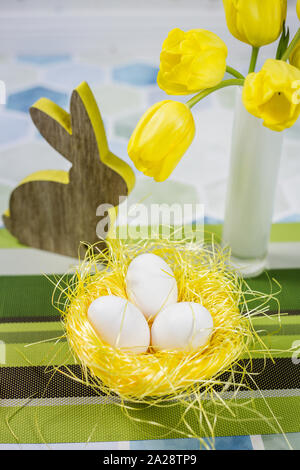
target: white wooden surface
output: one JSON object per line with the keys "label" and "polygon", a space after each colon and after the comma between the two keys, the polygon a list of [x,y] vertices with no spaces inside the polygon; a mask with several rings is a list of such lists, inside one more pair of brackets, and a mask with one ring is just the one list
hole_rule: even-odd
{"label": "white wooden surface", "polygon": [[[204,28],[213,30],[225,40],[230,49],[234,48],[236,59],[244,55],[244,47],[230,35],[226,28],[222,0],[73,0],[64,1],[54,0],[43,2],[39,0],[25,0],[21,2],[17,0],[0,0],[0,54],[16,53],[45,53],[57,52],[57,48],[62,52],[97,52],[104,57],[117,50],[127,54],[147,56],[155,56],[159,53],[162,41],[169,30],[175,27],[179,27],[185,30],[196,28]],[[299,22],[296,15],[295,0],[288,0],[289,10],[289,24],[295,31]],[[267,57],[272,46],[263,49]]]}

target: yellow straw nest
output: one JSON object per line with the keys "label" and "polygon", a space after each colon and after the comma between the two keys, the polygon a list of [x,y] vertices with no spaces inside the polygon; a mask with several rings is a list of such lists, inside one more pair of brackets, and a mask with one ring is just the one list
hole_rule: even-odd
{"label": "yellow straw nest", "polygon": [[[186,241],[180,242],[163,239],[152,241],[142,241],[133,244],[119,240],[107,241],[107,248],[103,253],[91,246],[72,279],[68,279],[67,287],[63,287],[61,282],[57,284],[61,291],[58,304],[61,310],[67,338],[76,359],[82,365],[83,375],[83,382],[91,386],[101,394],[116,395],[123,401],[139,402],[160,401],[164,399],[183,399],[190,396],[198,390],[211,387],[220,382],[224,385],[224,379],[219,379],[221,374],[232,370],[242,356],[246,354],[255,335],[251,322],[251,312],[248,307],[244,293],[243,282],[236,272],[228,268],[228,253],[213,245],[207,247]],[[212,335],[207,345],[192,353],[173,351],[154,352],[151,348],[144,354],[129,355],[102,342],[96,334],[88,320],[87,313],[90,303],[101,296],[112,295],[127,298],[125,280],[128,265],[138,254],[151,252],[163,258],[173,270],[178,284],[179,301],[198,302],[208,309],[214,319],[214,327]],[[242,381],[244,370],[237,367]]]}

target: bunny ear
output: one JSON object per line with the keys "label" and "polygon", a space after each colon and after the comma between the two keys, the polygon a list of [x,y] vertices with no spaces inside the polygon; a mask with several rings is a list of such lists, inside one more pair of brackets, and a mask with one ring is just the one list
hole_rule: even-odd
{"label": "bunny ear", "polygon": [[98,150],[97,156],[106,166],[110,168],[125,180],[128,190],[128,194],[133,189],[135,182],[135,178],[134,173],[129,165],[112,153],[109,149],[106,135],[100,111],[93,94],[89,86],[86,82],[82,82],[72,93],[70,110],[71,109],[72,134],[80,140],[86,139],[85,147],[89,148],[92,140],[94,140]]}
{"label": "bunny ear", "polygon": [[87,82],[82,82],[79,86],[75,88],[72,94],[70,108],[71,117],[72,133],[75,137],[82,135],[83,124],[86,131],[89,126],[89,138],[95,138],[101,159],[103,162],[109,152],[107,139],[100,111],[93,94]]}
{"label": "bunny ear", "polygon": [[30,109],[30,114],[33,122],[41,134],[50,145],[68,160],[71,161],[71,133],[72,135],[70,116],[66,111],[50,100],[46,98],[40,98]]}

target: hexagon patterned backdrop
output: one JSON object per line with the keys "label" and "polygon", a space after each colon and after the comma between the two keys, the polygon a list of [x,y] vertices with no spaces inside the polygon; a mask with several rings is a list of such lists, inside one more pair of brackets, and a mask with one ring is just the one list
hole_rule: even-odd
{"label": "hexagon patterned backdrop", "polygon": [[[81,58],[65,54],[60,55],[22,55],[1,59],[0,68],[0,76],[7,84],[7,97],[6,104],[0,106],[0,212],[3,213],[7,208],[10,192],[21,179],[32,172],[44,169],[68,169],[70,164],[62,158],[41,138],[30,119],[28,109],[39,97],[44,96],[54,101],[68,110],[70,93],[74,87],[85,79],[90,85],[101,109],[112,151],[132,165],[127,154],[127,142],[139,118],[149,105],[163,99],[179,99],[168,95],[159,89],[156,83],[158,64],[144,61],[133,61],[124,57],[121,62],[104,66],[91,56]],[[229,88],[218,92],[202,102],[195,110],[195,120],[198,128],[194,142],[168,181],[164,183],[157,183],[136,171],[137,181],[136,187],[130,197],[130,203],[143,200],[147,205],[153,202],[164,203],[193,203],[197,202],[205,204],[205,221],[209,223],[219,223],[223,220],[226,180],[229,168],[230,141],[235,99],[235,90]],[[291,129],[286,131],[281,170],[274,217],[274,222],[300,221],[300,161],[297,150],[300,137],[300,122]],[[185,97],[178,98],[184,101]]]}

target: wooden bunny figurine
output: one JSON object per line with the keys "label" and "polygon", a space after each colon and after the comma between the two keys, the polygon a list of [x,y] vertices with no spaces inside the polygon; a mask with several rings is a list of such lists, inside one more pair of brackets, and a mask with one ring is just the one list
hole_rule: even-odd
{"label": "wooden bunny figurine", "polygon": [[3,216],[4,222],[8,230],[23,244],[77,258],[80,242],[97,243],[99,239],[96,233],[96,227],[100,217],[95,214],[100,204],[109,204],[115,207],[119,204],[119,197],[128,195],[134,185],[135,180],[134,173],[128,165],[110,152],[100,112],[94,97],[87,83],[83,82],[72,93],[69,114],[53,102],[45,98],[39,99],[30,109],[31,118],[47,142],[73,164],[69,172],[52,170],[37,172],[24,179],[13,191],[10,198],[9,210]]}

